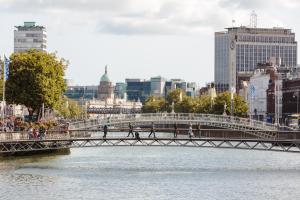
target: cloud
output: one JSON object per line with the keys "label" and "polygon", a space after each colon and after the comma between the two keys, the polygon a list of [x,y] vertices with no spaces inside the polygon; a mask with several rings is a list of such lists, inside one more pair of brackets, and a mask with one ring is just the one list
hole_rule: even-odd
{"label": "cloud", "polygon": [[[252,9],[265,10],[272,6],[281,4],[290,9],[299,6],[298,0],[212,0],[188,0],[184,1],[180,0],[0,0],[1,7],[0,12],[15,13],[20,13],[40,15],[46,15],[54,18],[67,19],[67,23],[72,25],[79,24],[81,25],[86,24],[93,27],[97,32],[101,33],[121,35],[170,34],[190,34],[209,33],[217,29],[221,29],[231,24],[231,20],[235,19],[243,24],[248,24],[249,15]],[[271,20],[273,16],[263,16]]]}

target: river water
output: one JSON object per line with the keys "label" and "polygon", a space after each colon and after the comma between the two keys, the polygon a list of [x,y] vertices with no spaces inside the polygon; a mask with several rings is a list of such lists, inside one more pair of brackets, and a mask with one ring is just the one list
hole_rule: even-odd
{"label": "river water", "polygon": [[72,200],[79,199],[136,199],[147,200],[168,199],[172,200],[183,199],[204,199],[208,200],[221,199],[235,200],[250,199],[261,200],[265,199],[282,200],[300,199],[300,154],[292,153],[239,150],[203,148],[171,147],[100,147],[92,148],[72,149],[70,155],[35,156],[0,161],[0,199],[6,199],[13,200],[17,199],[28,200],[43,199],[41,200],[56,199]]}

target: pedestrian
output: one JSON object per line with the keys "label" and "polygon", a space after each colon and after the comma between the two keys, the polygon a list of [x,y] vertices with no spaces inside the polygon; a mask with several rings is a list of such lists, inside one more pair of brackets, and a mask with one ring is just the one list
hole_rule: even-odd
{"label": "pedestrian", "polygon": [[178,137],[177,136],[177,123],[175,123],[174,126],[174,138]]}
{"label": "pedestrian", "polygon": [[103,132],[104,132],[103,138],[106,138],[108,130],[108,126],[105,124],[103,128]]}
{"label": "pedestrian", "polygon": [[128,138],[131,134],[132,136],[133,138],[134,136],[133,131],[133,127],[130,122],[129,124],[128,128],[129,126],[129,131],[127,136]]}
{"label": "pedestrian", "polygon": [[39,131],[39,139],[44,139],[45,137],[45,128],[42,126],[40,126]]}
{"label": "pedestrian", "polygon": [[190,138],[194,137],[193,128],[192,129],[192,124],[190,124],[188,132],[189,138]]}
{"label": "pedestrian", "polygon": [[38,135],[37,134],[36,128],[33,128],[33,137],[36,138],[37,138]]}
{"label": "pedestrian", "polygon": [[135,138],[138,140],[140,140],[140,137],[138,132],[136,130],[135,134]]}
{"label": "pedestrian", "polygon": [[200,139],[201,137],[201,126],[199,122],[197,125],[197,130],[199,137]]}
{"label": "pedestrian", "polygon": [[33,134],[33,128],[31,127],[29,127],[28,132],[28,138],[31,139],[34,137]]}
{"label": "pedestrian", "polygon": [[147,137],[150,137],[153,133],[154,139],[156,137],[155,134],[155,127],[153,122],[152,122],[149,136]]}

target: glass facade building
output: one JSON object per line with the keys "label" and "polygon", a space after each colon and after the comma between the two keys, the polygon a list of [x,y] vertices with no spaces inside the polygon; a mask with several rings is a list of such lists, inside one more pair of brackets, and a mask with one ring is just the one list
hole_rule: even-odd
{"label": "glass facade building", "polygon": [[281,58],[281,64],[293,67],[297,65],[297,43],[295,40],[295,34],[290,29],[278,28],[260,28],[238,27],[231,28],[227,28],[227,31],[223,32],[215,32],[215,70],[214,72],[216,88],[218,92],[229,90],[230,87],[236,87],[237,83],[236,75],[239,73],[243,74],[252,73],[256,68],[258,63],[265,63],[272,57]]}
{"label": "glass facade building", "polygon": [[126,79],[126,87],[127,99],[130,101],[137,101],[139,100],[144,103],[147,98],[151,95],[151,81],[147,81],[139,79]]}

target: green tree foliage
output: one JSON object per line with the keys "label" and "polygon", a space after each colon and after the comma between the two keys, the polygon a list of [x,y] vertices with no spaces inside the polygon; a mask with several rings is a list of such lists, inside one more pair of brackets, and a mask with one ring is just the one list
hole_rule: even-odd
{"label": "green tree foliage", "polygon": [[6,85],[6,100],[10,103],[26,105],[31,115],[40,109],[44,102],[45,107],[54,108],[57,104],[66,88],[64,80],[64,72],[67,66],[67,62],[63,59],[57,58],[56,54],[34,50],[30,50],[26,52],[12,54],[10,57],[9,72],[9,76]]}
{"label": "green tree foliage", "polygon": [[165,103],[166,103],[164,99],[165,98],[157,98],[152,96],[148,98],[142,108],[142,111],[145,113],[155,113],[164,111],[165,107]]}
{"label": "green tree foliage", "polygon": [[166,102],[170,105],[172,104],[173,101],[176,105],[176,103],[181,101],[186,95],[184,91],[181,89],[178,88],[169,92],[166,98]]}
{"label": "green tree foliage", "polygon": [[[210,96],[202,96],[197,98],[193,98],[185,95],[184,92],[179,89],[177,89],[170,92],[169,93],[166,98],[165,102],[163,98],[158,98],[152,97],[148,98],[148,99],[143,107],[143,112],[151,113],[152,112],[171,112],[172,108],[172,102],[174,102],[174,108],[175,112],[180,113],[197,113],[218,114],[223,114],[224,110],[224,105],[226,102],[226,114],[230,115],[230,102],[231,96],[230,92],[220,93],[213,101]],[[247,104],[244,99],[240,96],[234,95],[234,116],[246,117],[248,109]]]}
{"label": "green tree foliage", "polygon": [[207,113],[205,114],[213,113],[213,101],[212,101],[210,96],[202,96],[195,99],[195,112],[198,113]]}
{"label": "green tree foliage", "polygon": [[195,100],[191,97],[187,96],[184,96],[182,100],[182,101],[177,102],[175,105],[175,112],[184,113],[194,113],[195,111],[196,104]]}
{"label": "green tree foliage", "polygon": [[[224,105],[226,102],[226,114],[230,114],[231,102],[231,95],[229,92],[225,92],[220,94],[216,97],[215,102],[213,108],[213,113],[218,114],[223,114],[224,110]],[[234,97],[234,114],[235,116],[246,117],[247,115],[248,108],[247,104],[244,99],[240,96],[235,94]]]}
{"label": "green tree foliage", "polygon": [[82,115],[84,111],[82,107],[80,107],[76,101],[71,100],[66,97],[62,97],[64,98],[60,98],[60,99],[57,104],[56,103],[55,109],[60,115],[67,119],[77,119],[81,118]]}

